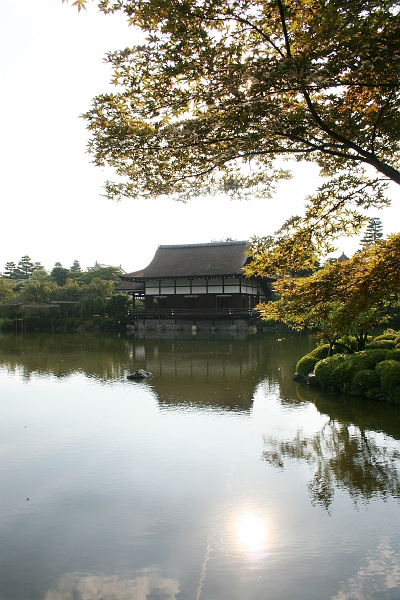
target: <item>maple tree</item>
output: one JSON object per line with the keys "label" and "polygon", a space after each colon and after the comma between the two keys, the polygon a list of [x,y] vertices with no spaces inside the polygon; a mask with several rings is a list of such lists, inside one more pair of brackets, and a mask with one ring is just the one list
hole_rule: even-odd
{"label": "maple tree", "polygon": [[[338,339],[344,336],[353,336],[357,341],[357,350],[363,349],[370,329],[376,325],[385,322],[393,309],[398,304],[400,289],[400,234],[389,236],[388,240],[379,240],[345,262],[336,262],[327,265],[310,276],[305,278],[281,277],[274,285],[275,290],[279,295],[279,299],[259,306],[264,318],[280,321],[294,329],[301,330],[307,327],[318,330],[322,337],[333,346]],[[265,268],[263,259],[265,255],[262,254],[254,260],[253,271],[259,269],[262,274]]]}
{"label": "maple tree", "polygon": [[[109,165],[115,169],[118,179],[104,186],[110,198],[171,196],[182,201],[194,196],[225,193],[238,197],[271,196],[277,179],[287,174],[273,165],[277,156],[316,162],[326,180],[308,201],[305,216],[289,224],[275,240],[283,260],[301,267],[313,249],[329,251],[334,236],[357,232],[364,223],[363,209],[386,204],[385,186],[389,180],[399,184],[400,32],[399,7],[395,1],[351,0],[198,0],[191,2],[184,0],[97,0],[98,8],[105,13],[124,12],[130,24],[146,33],[146,43],[109,53],[106,59],[112,68],[116,92],[98,95],[84,116],[91,135],[89,149],[97,166]],[[80,9],[85,8],[86,0],[73,2]]]}

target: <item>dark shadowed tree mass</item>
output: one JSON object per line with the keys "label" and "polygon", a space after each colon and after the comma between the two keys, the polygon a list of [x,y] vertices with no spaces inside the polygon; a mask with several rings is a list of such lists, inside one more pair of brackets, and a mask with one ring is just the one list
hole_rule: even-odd
{"label": "dark shadowed tree mass", "polygon": [[51,272],[50,271],[50,276],[58,285],[63,286],[64,286],[70,273],[69,269],[64,268],[60,262],[56,262]]}

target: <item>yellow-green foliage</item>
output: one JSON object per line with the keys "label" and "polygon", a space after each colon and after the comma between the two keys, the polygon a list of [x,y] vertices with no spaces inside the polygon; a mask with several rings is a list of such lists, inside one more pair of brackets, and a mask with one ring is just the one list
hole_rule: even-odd
{"label": "yellow-green foliage", "polygon": [[387,329],[383,334],[376,336],[375,336],[373,341],[388,340],[395,340],[399,338],[400,338],[400,333],[395,331],[391,329]]}

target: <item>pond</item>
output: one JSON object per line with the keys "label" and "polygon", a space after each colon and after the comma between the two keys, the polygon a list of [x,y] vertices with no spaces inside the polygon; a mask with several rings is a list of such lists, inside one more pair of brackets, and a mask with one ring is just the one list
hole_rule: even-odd
{"label": "pond", "polygon": [[[203,333],[141,333],[131,335],[73,334],[9,334],[0,336],[1,419],[0,424],[0,600],[347,600],[400,598],[400,408],[333,395],[293,382],[292,378],[297,359],[316,345],[311,336],[294,336],[290,333]],[[140,367],[153,372],[153,379],[140,382],[126,380],[127,375]]]}

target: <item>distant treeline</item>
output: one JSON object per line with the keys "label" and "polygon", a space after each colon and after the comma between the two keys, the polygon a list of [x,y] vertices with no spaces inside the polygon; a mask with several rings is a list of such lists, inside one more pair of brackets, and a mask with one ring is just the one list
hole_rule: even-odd
{"label": "distant treeline", "polygon": [[83,271],[78,260],[75,260],[69,269],[63,267],[58,261],[49,273],[39,262],[33,262],[29,256],[23,256],[17,264],[12,262],[7,263],[3,274],[0,278],[0,327],[4,329],[15,328],[23,328],[28,330],[55,329],[67,330],[117,327],[126,324],[128,310],[132,301],[129,296],[115,291],[123,271],[120,267],[96,265]]}

